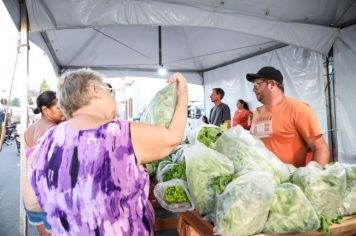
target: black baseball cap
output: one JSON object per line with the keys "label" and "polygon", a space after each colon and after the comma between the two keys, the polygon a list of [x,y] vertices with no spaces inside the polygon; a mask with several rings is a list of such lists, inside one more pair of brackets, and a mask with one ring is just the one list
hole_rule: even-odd
{"label": "black baseball cap", "polygon": [[262,68],[255,74],[246,74],[246,77],[249,82],[253,82],[255,79],[260,78],[264,78],[279,81],[277,82],[283,83],[283,77],[280,71],[272,67],[267,66]]}

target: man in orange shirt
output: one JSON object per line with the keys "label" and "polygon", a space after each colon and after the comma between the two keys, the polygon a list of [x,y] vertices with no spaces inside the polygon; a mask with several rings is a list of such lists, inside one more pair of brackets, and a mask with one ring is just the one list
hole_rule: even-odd
{"label": "man in orange shirt", "polygon": [[284,95],[283,77],[280,71],[272,67],[263,67],[255,74],[247,74],[246,79],[254,84],[253,91],[258,99],[263,105],[256,110],[253,116],[252,124],[250,130],[251,134],[255,135],[261,138],[267,148],[271,151],[284,162],[291,164],[297,167],[305,166],[308,146],[313,151],[313,159],[322,166],[328,163],[330,154],[328,147],[322,135],[316,116],[311,107],[307,104]]}

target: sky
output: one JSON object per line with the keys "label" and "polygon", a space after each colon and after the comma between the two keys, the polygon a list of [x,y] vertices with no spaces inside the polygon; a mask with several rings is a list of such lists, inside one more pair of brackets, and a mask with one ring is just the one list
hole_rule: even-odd
{"label": "sky", "polygon": [[[0,97],[6,97],[7,99],[10,87],[12,75],[14,69],[17,51],[17,46],[19,38],[19,34],[9,15],[7,10],[2,1],[0,1],[0,28],[2,32],[6,32],[6,34],[2,33],[0,40]],[[41,83],[43,79],[47,80],[52,90],[56,90],[58,77],[57,78],[52,66],[46,54],[38,47],[34,44],[30,42],[29,61],[29,90],[34,90],[38,91]],[[141,110],[151,99],[155,94],[158,91],[166,85],[166,81],[162,79],[140,78],[139,77],[141,85],[146,89],[140,91],[139,102],[140,106],[139,110]],[[194,101],[198,100],[203,101],[204,92],[202,86],[194,85],[189,85],[188,89],[189,91],[189,100]],[[23,86],[23,79],[15,77],[14,84],[11,98],[20,97],[21,93],[21,86]],[[129,81],[136,78],[128,78]]]}
{"label": "sky", "polygon": [[[17,53],[17,46],[20,36],[7,11],[2,1],[0,3],[0,28],[2,32],[6,32],[6,34],[2,33],[0,40],[0,74],[1,78],[0,89],[0,97],[7,96],[8,91],[9,91]],[[30,47],[29,56],[30,60],[29,83],[29,90],[38,90],[43,79],[46,79],[52,89],[56,89],[57,78],[49,61],[47,56],[43,52],[43,51],[34,44],[30,42]],[[12,97],[19,97],[23,80],[20,78],[15,77],[13,89],[12,93]]]}

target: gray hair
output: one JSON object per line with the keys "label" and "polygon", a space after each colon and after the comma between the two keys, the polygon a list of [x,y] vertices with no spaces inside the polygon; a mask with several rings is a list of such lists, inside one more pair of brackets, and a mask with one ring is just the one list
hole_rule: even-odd
{"label": "gray hair", "polygon": [[60,106],[62,110],[65,114],[67,118],[71,118],[74,112],[86,105],[88,105],[91,99],[88,88],[92,84],[103,84],[103,80],[102,76],[98,73],[89,69],[81,69],[79,70],[71,71],[63,75],[63,77],[59,80],[58,85],[58,98]]}

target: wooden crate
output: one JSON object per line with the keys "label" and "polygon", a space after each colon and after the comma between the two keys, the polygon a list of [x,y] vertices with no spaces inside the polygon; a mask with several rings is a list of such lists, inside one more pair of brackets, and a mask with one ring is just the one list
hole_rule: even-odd
{"label": "wooden crate", "polygon": [[202,218],[202,217],[198,212],[194,210],[195,211],[184,212],[179,214],[179,220],[177,230],[180,236],[209,236],[218,235],[213,233],[213,226],[208,222]]}
{"label": "wooden crate", "polygon": [[[211,236],[216,235],[213,231],[213,226],[206,221],[202,217],[198,212],[194,211],[180,213],[178,225],[177,229],[180,236]],[[331,226],[332,232],[331,236],[356,236],[356,215],[353,216],[345,217],[340,224],[335,224]],[[259,234],[255,236],[325,236],[326,234],[316,231],[311,232],[299,233],[277,234]]]}
{"label": "wooden crate", "polygon": [[[356,215],[352,216],[346,217],[344,217],[341,223],[332,225],[331,230],[332,228],[332,236],[355,236],[356,234]],[[311,232],[299,233],[279,234],[258,234],[258,236],[325,236],[325,234],[321,232],[315,231]]]}

